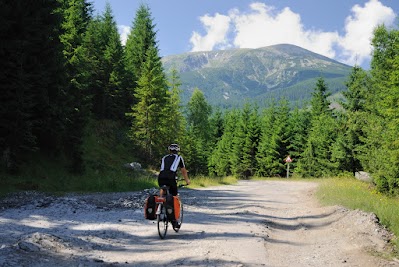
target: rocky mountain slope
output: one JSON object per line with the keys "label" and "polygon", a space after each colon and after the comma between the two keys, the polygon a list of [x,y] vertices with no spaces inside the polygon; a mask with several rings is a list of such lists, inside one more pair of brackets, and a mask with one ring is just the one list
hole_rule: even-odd
{"label": "rocky mountain slope", "polygon": [[287,44],[282,44],[255,49],[237,49],[217,51],[192,52],[177,55],[167,56],[162,59],[164,67],[168,74],[173,69],[178,70],[182,83],[181,88],[183,92],[182,96],[183,102],[188,101],[194,89],[198,88],[203,91],[209,103],[228,107],[243,103],[245,98],[254,101],[262,105],[270,99],[284,97],[293,102],[302,103],[310,98],[317,78],[323,77],[327,83],[332,94],[345,90],[345,83],[352,67],[296,46]]}

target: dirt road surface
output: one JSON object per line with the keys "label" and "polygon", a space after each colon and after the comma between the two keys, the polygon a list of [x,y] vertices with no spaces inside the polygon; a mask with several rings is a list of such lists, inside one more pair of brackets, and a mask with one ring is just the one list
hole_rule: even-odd
{"label": "dirt road surface", "polygon": [[388,241],[394,236],[378,225],[378,220],[373,214],[348,210],[339,206],[321,207],[314,197],[316,182],[279,181],[241,181],[237,184],[199,189],[186,188],[179,191],[184,204],[184,220],[180,233],[175,233],[170,226],[165,240],[161,240],[157,234],[156,221],[144,220],[142,206],[146,192],[80,195],[53,197],[32,193],[18,195],[0,201],[0,266],[141,266],[359,266],[363,267],[388,266],[399,266],[398,259],[388,259],[381,257],[391,250]]}

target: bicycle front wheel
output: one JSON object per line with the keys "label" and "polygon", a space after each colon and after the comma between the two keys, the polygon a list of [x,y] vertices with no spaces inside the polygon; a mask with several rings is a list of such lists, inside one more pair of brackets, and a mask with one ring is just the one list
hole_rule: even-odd
{"label": "bicycle front wheel", "polygon": [[163,207],[162,205],[160,214],[157,215],[157,222],[158,232],[161,239],[164,239],[166,235],[168,227],[168,219],[166,214],[166,210],[164,206]]}

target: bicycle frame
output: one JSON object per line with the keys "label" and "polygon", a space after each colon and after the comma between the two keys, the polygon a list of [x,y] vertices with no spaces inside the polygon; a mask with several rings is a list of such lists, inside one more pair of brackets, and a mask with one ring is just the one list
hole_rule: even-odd
{"label": "bicycle frame", "polygon": [[[156,210],[157,223],[158,233],[161,239],[164,239],[166,235],[168,227],[169,222],[171,222],[168,218],[165,205],[166,199],[168,195],[170,195],[168,186],[162,186],[161,189],[160,196],[155,196]],[[175,232],[178,232],[183,218],[183,208],[182,203],[179,196],[178,196],[180,207],[179,219],[177,220],[179,224],[179,227],[176,227],[176,226],[172,224],[172,226]]]}
{"label": "bicycle frame", "polygon": [[157,208],[156,215],[159,215],[161,212],[162,207],[166,201],[166,198],[161,196],[155,196],[155,203],[157,204]]}

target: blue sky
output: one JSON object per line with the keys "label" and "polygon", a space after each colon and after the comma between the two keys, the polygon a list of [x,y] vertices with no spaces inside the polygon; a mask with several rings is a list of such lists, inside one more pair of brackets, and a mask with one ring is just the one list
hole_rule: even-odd
{"label": "blue sky", "polygon": [[125,40],[135,17],[136,12],[140,4],[147,4],[150,8],[153,20],[156,25],[157,37],[161,56],[173,55],[193,51],[204,51],[235,48],[255,48],[284,43],[294,44],[350,65],[358,64],[365,68],[369,68],[371,48],[370,41],[374,27],[379,24],[384,24],[388,27],[398,28],[399,22],[399,0],[266,0],[262,1],[232,0],[89,0],[93,5],[96,14],[101,14],[104,10],[106,2],[110,3],[115,19],[118,25],[122,41]]}

